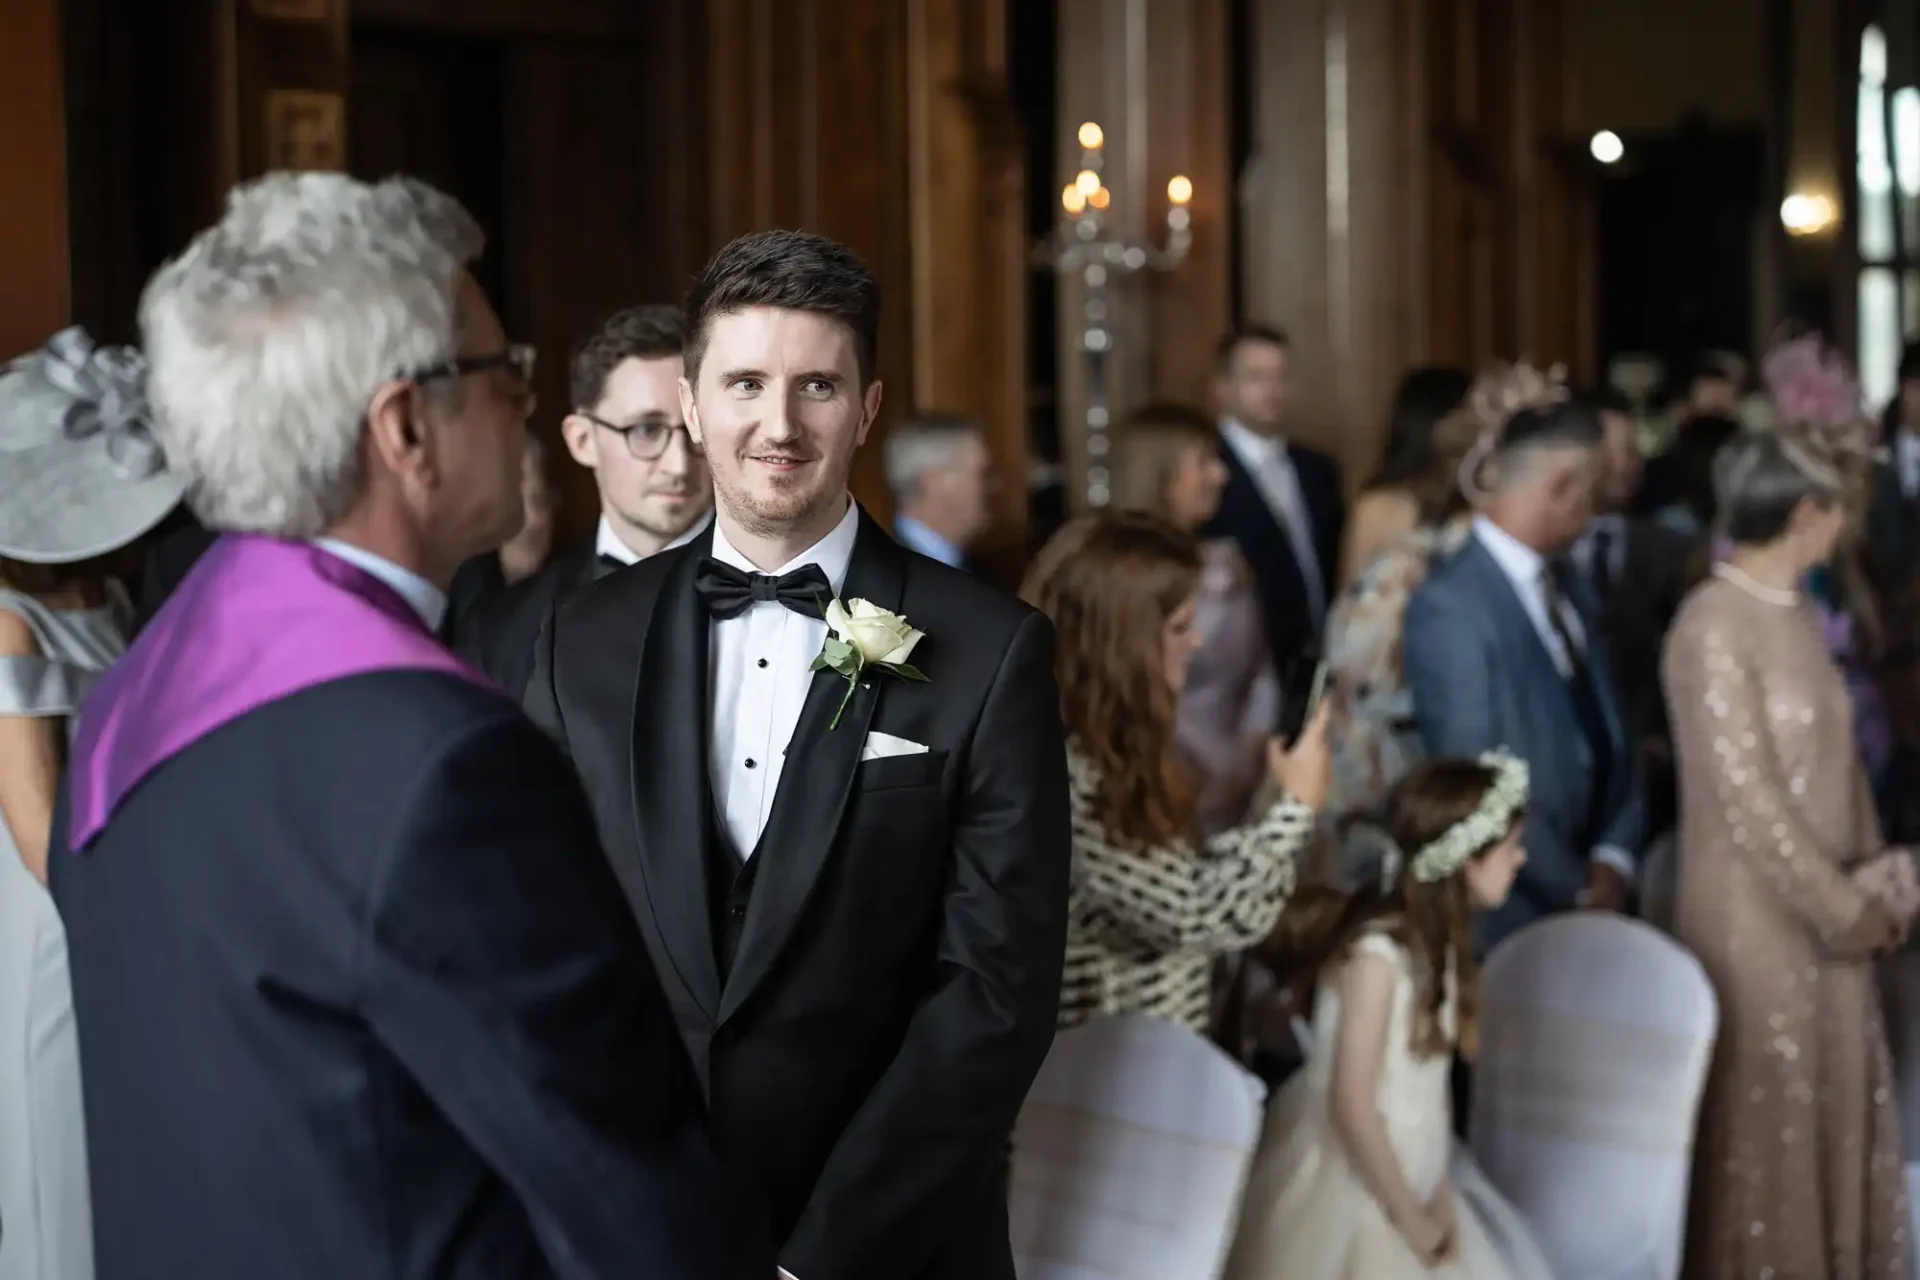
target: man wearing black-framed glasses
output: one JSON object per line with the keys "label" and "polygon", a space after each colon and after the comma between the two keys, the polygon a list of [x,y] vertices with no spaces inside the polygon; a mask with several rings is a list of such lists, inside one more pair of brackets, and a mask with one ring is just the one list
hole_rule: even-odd
{"label": "man wearing black-framed glasses", "polygon": [[577,346],[570,370],[571,413],[562,422],[562,434],[572,459],[593,472],[602,512],[592,541],[555,559],[541,572],[507,590],[487,606],[463,651],[508,692],[520,696],[530,675],[539,626],[554,603],[615,570],[695,537],[705,528],[712,506],[712,485],[704,458],[686,433],[677,388],[682,371],[683,320],[677,306],[649,305],[626,308],[608,317]]}

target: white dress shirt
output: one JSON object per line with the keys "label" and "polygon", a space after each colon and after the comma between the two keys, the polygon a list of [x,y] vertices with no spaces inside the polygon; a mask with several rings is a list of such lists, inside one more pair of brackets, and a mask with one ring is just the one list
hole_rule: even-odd
{"label": "white dress shirt", "polygon": [[[625,543],[615,531],[609,519],[603,512],[596,528],[595,555],[610,557],[625,565],[632,565],[645,557]],[[704,534],[713,517],[710,512],[680,535],[662,546],[658,551],[663,552],[688,544]]]}
{"label": "white dress shirt", "polygon": [[437,633],[444,619],[448,604],[446,594],[418,574],[360,547],[332,538],[313,539],[313,545],[375,577],[400,595],[420,617],[430,631]]}
{"label": "white dress shirt", "polygon": [[1222,438],[1252,477],[1268,507],[1286,535],[1305,584],[1316,629],[1323,619],[1326,607],[1326,589],[1312,527],[1310,512],[1285,440],[1261,435],[1230,417],[1219,424]]}
{"label": "white dress shirt", "polygon": [[[1563,680],[1572,680],[1575,671],[1574,656],[1569,654],[1549,618],[1550,600],[1546,580],[1548,565],[1543,556],[1485,518],[1476,516],[1471,531],[1505,574]],[[1637,868],[1628,851],[1604,844],[1592,850],[1591,858],[1612,867],[1632,884]],[[1568,633],[1584,651],[1587,641],[1585,625],[1577,610],[1561,598],[1558,617]]]}
{"label": "white dress shirt", "polygon": [[[737,853],[751,858],[769,816],[783,768],[785,754],[814,676],[809,668],[829,635],[826,622],[796,613],[777,602],[755,602],[736,617],[710,622],[711,694],[710,776],[716,807]],[[849,500],[846,515],[824,539],[772,573],[777,577],[812,563],[824,572],[837,596],[843,586],[859,526],[859,508]],[[711,553],[716,560],[749,573],[762,572],[728,542],[722,526],[714,524]]]}

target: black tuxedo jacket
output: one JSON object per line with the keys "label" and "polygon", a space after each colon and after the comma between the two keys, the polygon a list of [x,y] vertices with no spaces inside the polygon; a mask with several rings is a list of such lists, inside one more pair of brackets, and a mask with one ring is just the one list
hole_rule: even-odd
{"label": "black tuxedo jacket", "polygon": [[[711,535],[610,576],[561,606],[542,634],[527,709],[570,753],[598,818],[604,844],[661,972],[725,1156],[758,1181],[770,1202],[779,1261],[800,1280],[1012,1280],[1004,1159],[1009,1131],[1053,1036],[1063,966],[1070,853],[1067,782],[1051,626],[1043,616],[954,569],[905,550],[863,515],[842,593],[899,613],[927,634],[912,657],[927,684],[875,673],[860,681],[837,727],[828,727],[847,685],[832,671],[817,672],[800,715],[755,864],[755,884],[729,972],[722,980],[707,881],[713,825],[708,766],[710,622],[692,582]],[[860,760],[871,729],[927,745],[927,753]]]}
{"label": "black tuxedo jacket", "polygon": [[[1217,514],[1202,530],[1203,536],[1231,538],[1237,543],[1252,570],[1276,667],[1282,674],[1298,657],[1319,645],[1321,631],[1314,618],[1308,586],[1287,533],[1238,455],[1223,442],[1219,453],[1229,475]],[[1345,519],[1345,501],[1339,465],[1328,455],[1290,443],[1288,449],[1308,510],[1327,605],[1337,591],[1338,557]]]}
{"label": "black tuxedo jacket", "polygon": [[1665,705],[1660,682],[1660,663],[1666,634],[1683,599],[1705,570],[1706,554],[1701,542],[1647,517],[1629,517],[1626,522],[1620,572],[1601,605],[1598,618],[1607,643],[1626,730],[1637,745],[1646,735],[1666,735]]}
{"label": "black tuxedo jacket", "polygon": [[1868,519],[1869,534],[1877,560],[1894,592],[1903,599],[1912,587],[1920,560],[1920,502],[1909,498],[1903,488],[1898,466],[1881,463],[1874,468]]}
{"label": "black tuxedo jacket", "polygon": [[481,605],[474,619],[454,641],[454,648],[516,700],[522,697],[532,673],[536,643],[542,626],[556,606],[610,571],[601,566],[594,541],[590,536],[582,545],[559,554],[535,574],[505,587]]}
{"label": "black tuxedo jacket", "polygon": [[699,1095],[643,944],[598,847],[589,810],[564,760],[510,701],[465,680],[411,670],[356,676],[297,693],[242,716],[174,756],[142,782],[85,852],[68,850],[66,801],[55,815],[51,885],[66,928],[83,1078],[99,1280],[342,1280],[623,1280],[638,1276],[768,1280],[776,1266],[761,1211],[733,1188],[702,1122]]}

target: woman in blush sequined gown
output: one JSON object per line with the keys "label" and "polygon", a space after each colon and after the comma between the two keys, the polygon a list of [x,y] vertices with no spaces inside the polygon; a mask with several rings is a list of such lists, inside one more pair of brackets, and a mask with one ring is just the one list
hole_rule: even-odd
{"label": "woman in blush sequined gown", "polygon": [[1785,431],[1741,440],[1719,460],[1720,511],[1736,549],[1683,606],[1667,641],[1662,675],[1674,729],[1681,802],[1680,879],[1675,934],[1700,957],[1720,995],[1721,1025],[1697,1137],[1686,1275],[1731,1280],[1904,1280],[1908,1273],[1907,1207],[1890,1062],[1871,961],[1905,936],[1907,903],[1874,890],[1887,880],[1867,870],[1884,851],[1868,782],[1855,742],[1851,699],[1829,652],[1816,607],[1797,589],[1808,567],[1827,560],[1846,522],[1851,459],[1838,440]]}

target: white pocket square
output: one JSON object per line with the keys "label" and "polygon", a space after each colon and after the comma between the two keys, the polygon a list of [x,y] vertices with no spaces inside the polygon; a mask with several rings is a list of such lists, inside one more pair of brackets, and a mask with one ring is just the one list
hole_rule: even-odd
{"label": "white pocket square", "polygon": [[929,749],[926,745],[877,731],[870,731],[864,741],[860,759],[864,761],[906,755],[925,754]]}

